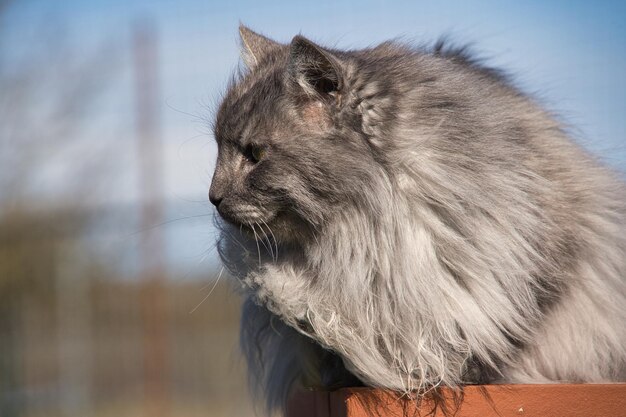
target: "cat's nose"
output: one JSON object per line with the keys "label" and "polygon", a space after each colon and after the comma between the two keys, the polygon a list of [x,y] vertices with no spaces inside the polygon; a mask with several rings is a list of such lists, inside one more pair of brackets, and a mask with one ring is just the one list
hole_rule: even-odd
{"label": "cat's nose", "polygon": [[224,198],[228,193],[229,182],[225,174],[218,163],[218,165],[211,181],[211,185],[209,191],[209,200],[215,207],[219,209],[220,204]]}
{"label": "cat's nose", "polygon": [[220,204],[223,199],[223,196],[219,195],[216,194],[218,193],[209,192],[209,199],[212,204],[217,208],[218,208]]}

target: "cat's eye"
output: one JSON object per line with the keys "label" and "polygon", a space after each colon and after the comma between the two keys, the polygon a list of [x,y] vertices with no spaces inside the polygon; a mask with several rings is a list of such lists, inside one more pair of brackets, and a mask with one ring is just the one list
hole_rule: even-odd
{"label": "cat's eye", "polygon": [[245,150],[245,158],[254,163],[257,163],[266,157],[267,151],[264,147],[257,145],[248,145]]}

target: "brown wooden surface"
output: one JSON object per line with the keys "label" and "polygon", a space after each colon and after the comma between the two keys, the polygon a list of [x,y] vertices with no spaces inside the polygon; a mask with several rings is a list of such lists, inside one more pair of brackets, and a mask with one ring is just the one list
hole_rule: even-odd
{"label": "brown wooden surface", "polygon": [[[469,386],[464,389],[464,399],[455,416],[460,417],[594,417],[626,417],[626,384],[553,384],[549,385],[499,385]],[[419,407],[414,400],[406,399],[402,400],[388,391],[364,388],[347,388],[331,392],[323,391],[313,391],[296,394],[288,406],[286,417],[368,417],[372,416],[391,417],[426,416],[432,409],[432,402],[424,401]],[[437,410],[436,417],[443,417],[443,413]]]}

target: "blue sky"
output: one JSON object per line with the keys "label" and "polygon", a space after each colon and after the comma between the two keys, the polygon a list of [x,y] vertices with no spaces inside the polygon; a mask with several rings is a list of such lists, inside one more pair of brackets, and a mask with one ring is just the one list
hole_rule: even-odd
{"label": "blue sky", "polygon": [[6,42],[20,48],[21,32],[35,29],[47,22],[65,25],[68,38],[78,51],[88,54],[101,42],[116,43],[124,51],[119,80],[112,88],[110,108],[102,112],[101,117],[132,135],[131,94],[130,35],[133,22],[150,19],[159,30],[164,136],[167,143],[168,196],[199,194],[198,188],[206,186],[210,176],[213,149],[208,129],[199,119],[210,116],[210,108],[216,101],[238,59],[237,26],[241,22],[280,41],[288,42],[294,34],[301,33],[321,43],[342,48],[356,48],[399,37],[408,41],[429,42],[446,33],[459,42],[468,42],[494,65],[502,67],[512,73],[520,86],[537,97],[574,127],[579,140],[617,167],[626,165],[626,27],[626,2],[544,1],[482,1],[353,1],[279,2],[178,0],[174,1],[71,0],[62,2],[40,1],[22,2],[12,17],[16,42]]}
{"label": "blue sky", "polygon": [[444,34],[459,42],[472,44],[489,62],[510,72],[524,90],[533,94],[571,125],[578,140],[617,168],[626,171],[626,8],[625,1],[414,1],[308,1],[304,2],[254,1],[148,0],[34,1],[20,0],[7,19],[8,29],[3,45],[16,53],[33,48],[37,38],[30,36],[48,25],[61,27],[78,55],[92,55],[103,42],[115,45],[121,52],[118,75],[109,88],[106,103],[91,124],[101,127],[93,140],[105,140],[112,135],[117,137],[121,155],[126,155],[126,167],[120,170],[119,189],[108,199],[131,200],[136,196],[137,185],[134,176],[132,139],[134,134],[132,69],[130,51],[131,29],[135,21],[150,20],[158,30],[162,90],[161,109],[166,156],[166,198],[177,201],[205,201],[214,157],[214,149],[208,126],[203,119],[210,118],[210,109],[217,100],[238,60],[238,27],[239,21],[279,41],[287,42],[299,32],[323,44],[340,48],[359,48],[393,38],[419,42],[431,42]]}

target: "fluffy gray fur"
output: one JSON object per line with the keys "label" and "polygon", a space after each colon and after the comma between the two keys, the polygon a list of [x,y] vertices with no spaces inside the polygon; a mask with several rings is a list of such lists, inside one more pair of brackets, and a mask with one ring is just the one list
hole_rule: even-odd
{"label": "fluffy gray fur", "polygon": [[593,382],[626,380],[626,193],[623,181],[575,144],[559,122],[499,73],[472,59],[464,50],[446,48],[420,49],[390,41],[369,49],[345,51],[323,48],[298,35],[289,45],[279,44],[244,27],[240,28],[245,68],[233,79],[218,111],[214,129],[219,151],[210,196],[223,219],[220,250],[223,261],[240,280],[245,296],[241,335],[253,385],[262,391],[270,409],[279,408],[296,387],[333,387],[356,384],[422,393],[439,385],[454,386],[470,383],[535,383],[555,381]]}

